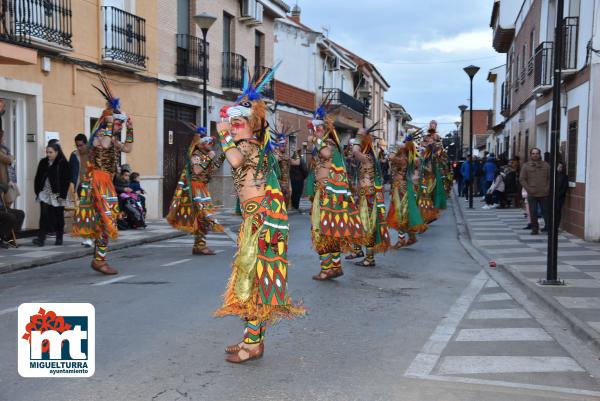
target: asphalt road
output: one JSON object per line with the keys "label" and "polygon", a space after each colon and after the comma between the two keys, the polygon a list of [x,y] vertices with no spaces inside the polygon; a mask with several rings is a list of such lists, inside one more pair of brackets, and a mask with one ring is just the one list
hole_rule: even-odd
{"label": "asphalt road", "polygon": [[[213,319],[228,277],[235,245],[226,235],[212,236],[209,243],[221,253],[212,257],[191,256],[191,237],[181,238],[111,253],[111,261],[122,272],[116,277],[104,277],[89,269],[89,259],[78,259],[0,276],[0,354],[3,360],[0,375],[0,401],[37,400],[285,400],[349,400],[464,401],[576,400],[599,399],[600,385],[594,377],[596,357],[586,359],[591,353],[565,331],[558,337],[530,312],[531,307],[539,309],[540,305],[523,305],[505,288],[489,278],[459,244],[453,213],[449,209],[414,247],[377,256],[377,268],[364,268],[345,263],[345,276],[333,282],[315,282],[310,277],[319,271],[317,255],[311,250],[307,215],[292,215],[289,281],[291,295],[305,304],[311,312],[305,318],[283,322],[268,329],[265,357],[242,366],[225,363],[223,347],[241,339],[241,324],[237,318]],[[96,372],[89,379],[24,379],[17,374],[17,314],[14,308],[23,302],[91,302],[96,308]]]}

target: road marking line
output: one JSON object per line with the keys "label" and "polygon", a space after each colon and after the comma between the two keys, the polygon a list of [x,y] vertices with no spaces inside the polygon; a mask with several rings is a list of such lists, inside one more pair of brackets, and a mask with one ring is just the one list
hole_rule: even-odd
{"label": "road marking line", "polygon": [[518,309],[478,309],[474,310],[468,315],[468,319],[521,319],[532,318],[524,309]]}
{"label": "road marking line", "polygon": [[442,352],[448,344],[458,325],[477,296],[483,287],[488,281],[489,277],[486,272],[482,270],[474,278],[456,301],[436,328],[427,342],[405,373],[405,376],[419,377],[429,375],[434,368]]}
{"label": "road marking line", "polygon": [[129,278],[135,277],[135,275],[127,275],[123,276],[107,280],[92,284],[92,286],[98,286],[107,285],[116,282],[128,279]]}
{"label": "road marking line", "polygon": [[536,391],[544,391],[561,393],[573,395],[595,396],[596,397],[600,396],[600,392],[570,388],[528,384],[524,383],[515,383],[503,381],[476,379],[449,376],[429,375],[405,375],[408,377],[420,379],[457,383],[504,387],[516,389],[524,389]]}
{"label": "road marking line", "polygon": [[9,308],[1,310],[0,311],[0,315],[8,314],[9,313],[16,312],[18,309],[18,307],[12,307],[14,308]]}
{"label": "road marking line", "polygon": [[189,258],[186,259],[182,259],[182,260],[175,261],[161,265],[159,266],[164,267],[168,267],[176,265],[187,262],[193,260]]}
{"label": "road marking line", "polygon": [[492,329],[464,329],[460,330],[455,340],[458,342],[491,342],[520,341],[554,341],[543,328],[494,328]]}
{"label": "road marking line", "polygon": [[532,373],[561,372],[586,372],[571,357],[524,356],[447,356],[442,358],[437,372],[442,375],[467,374]]}
{"label": "road marking line", "polygon": [[503,293],[499,293],[485,294],[480,296],[477,302],[505,301],[510,300],[512,300],[512,299],[509,294],[502,292]]}

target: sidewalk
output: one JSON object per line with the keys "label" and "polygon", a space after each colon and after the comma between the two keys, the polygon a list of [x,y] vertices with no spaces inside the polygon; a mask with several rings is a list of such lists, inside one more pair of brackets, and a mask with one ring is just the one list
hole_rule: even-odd
{"label": "sidewalk", "polygon": [[[75,238],[67,234],[64,237],[62,246],[54,246],[54,238],[48,237],[45,247],[36,247],[31,242],[32,238],[18,239],[19,248],[14,249],[0,249],[0,274],[49,264],[82,257],[93,254],[93,248],[82,246],[82,238]],[[118,240],[110,243],[109,250],[116,250],[135,246],[146,243],[156,242],[187,235],[185,232],[175,230],[164,220],[148,221],[146,229],[120,231]],[[240,217],[224,211],[218,217],[219,222],[235,231],[240,221]]]}
{"label": "sidewalk", "polygon": [[543,286],[538,284],[538,280],[546,278],[547,237],[544,232],[537,235],[531,235],[529,230],[523,228],[528,224],[521,209],[496,209],[482,210],[483,203],[478,198],[474,199],[474,209],[468,209],[468,204],[464,198],[458,198],[454,192],[455,209],[461,214],[473,245],[491,261],[497,261],[497,268],[506,271],[533,295],[542,300],[569,323],[581,339],[600,349],[600,244],[584,241],[566,232],[559,232],[558,259],[558,275],[560,280],[565,280],[566,286]]}

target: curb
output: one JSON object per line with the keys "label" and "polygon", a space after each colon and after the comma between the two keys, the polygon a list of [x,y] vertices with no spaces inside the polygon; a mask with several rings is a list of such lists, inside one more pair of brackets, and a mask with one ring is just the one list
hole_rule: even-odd
{"label": "curb", "polygon": [[[89,255],[93,255],[94,249],[85,247],[79,250],[59,254],[37,259],[14,263],[9,265],[0,267],[0,274],[4,274],[20,270],[28,269],[50,264],[83,257]],[[157,234],[157,235],[144,238],[130,240],[119,243],[117,242],[110,246],[110,250],[119,250],[147,243],[156,242],[188,235],[188,233],[177,231],[170,233]]]}
{"label": "curb", "polygon": [[[454,213],[458,224],[463,226],[467,238],[461,238],[463,234],[459,232],[459,238],[466,251],[477,261],[481,263],[484,270],[489,273],[501,269],[509,274],[526,294],[540,301],[553,311],[559,315],[575,334],[577,338],[593,348],[596,352],[600,353],[600,334],[590,328],[587,324],[571,314],[570,312],[551,296],[547,294],[534,283],[529,280],[518,271],[512,267],[502,264],[498,264],[496,269],[490,269],[486,261],[493,260],[486,251],[477,245],[473,243],[471,229],[464,216],[463,210],[456,202],[452,202]],[[477,252],[479,257],[471,254],[471,250],[462,243],[462,239],[468,242],[473,252]],[[460,199],[453,188],[454,200]]]}

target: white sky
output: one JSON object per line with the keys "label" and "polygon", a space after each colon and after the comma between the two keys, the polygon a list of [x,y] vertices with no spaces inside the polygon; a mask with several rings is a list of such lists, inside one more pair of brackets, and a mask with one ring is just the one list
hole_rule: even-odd
{"label": "white sky", "polygon": [[[440,129],[442,133],[455,129],[454,123],[459,117],[458,104],[468,104],[469,90],[469,80],[462,68],[473,63],[481,68],[474,80],[474,109],[486,109],[492,106],[492,84],[486,81],[488,71],[492,68],[505,63],[505,55],[496,53],[492,47],[492,31],[489,26],[493,0],[297,0],[302,10],[301,21],[318,32],[324,26],[328,28],[332,39],[375,65],[392,87],[386,94],[386,99],[404,105],[416,123],[425,123],[434,118],[440,122]],[[292,7],[296,0],[287,0]]]}

